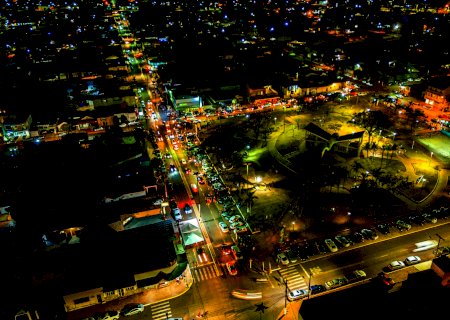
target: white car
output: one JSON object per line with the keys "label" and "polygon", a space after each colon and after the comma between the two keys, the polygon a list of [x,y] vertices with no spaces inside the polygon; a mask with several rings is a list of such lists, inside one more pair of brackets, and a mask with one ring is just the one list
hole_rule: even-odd
{"label": "white car", "polygon": [[129,316],[141,313],[144,311],[144,305],[142,304],[129,304],[124,307],[121,312],[123,316]]}
{"label": "white car", "polygon": [[325,239],[325,241],[324,241],[326,245],[330,251],[331,252],[337,252],[338,250],[337,246],[336,245],[333,240],[329,239]]}
{"label": "white car", "polygon": [[405,259],[405,264],[409,266],[410,265],[416,264],[420,262],[421,261],[420,257],[416,256],[410,256]]}
{"label": "white car", "polygon": [[307,297],[309,294],[309,290],[305,289],[302,289],[298,290],[290,291],[288,295],[288,299],[291,301]]}
{"label": "white car", "polygon": [[391,270],[395,270],[405,267],[405,264],[401,261],[394,261],[392,262],[388,265],[389,270],[390,269]]}
{"label": "white car", "polygon": [[219,221],[219,226],[222,232],[224,233],[228,233],[229,231],[228,225],[226,223],[221,221],[220,223]]}
{"label": "white car", "polygon": [[283,265],[287,265],[289,264],[289,260],[285,254],[283,253],[279,253],[277,256],[277,261]]}

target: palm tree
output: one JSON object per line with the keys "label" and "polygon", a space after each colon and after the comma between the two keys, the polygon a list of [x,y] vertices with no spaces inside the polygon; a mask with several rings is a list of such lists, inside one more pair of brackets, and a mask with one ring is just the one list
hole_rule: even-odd
{"label": "palm tree", "polygon": [[251,216],[251,211],[254,204],[254,200],[258,199],[259,198],[255,195],[256,191],[251,189],[247,189],[246,192],[245,197],[243,201],[243,204],[247,206],[247,210],[248,216]]}
{"label": "palm tree", "polygon": [[352,170],[354,172],[354,176],[357,176],[360,170],[364,169],[362,165],[362,164],[357,161],[356,161],[352,163],[351,168],[351,172]]}

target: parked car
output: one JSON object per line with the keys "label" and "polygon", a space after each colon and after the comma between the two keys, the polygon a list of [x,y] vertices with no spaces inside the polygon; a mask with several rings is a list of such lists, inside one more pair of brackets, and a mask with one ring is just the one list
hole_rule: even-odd
{"label": "parked car", "polygon": [[178,220],[182,220],[182,217],[181,212],[179,208],[175,208],[174,210],[173,208],[174,219],[178,221]]}
{"label": "parked car", "polygon": [[421,261],[420,257],[416,256],[410,256],[405,259],[405,264],[409,266],[415,264],[419,263]]}
{"label": "parked car", "polygon": [[422,226],[426,223],[426,221],[422,216],[418,215],[412,215],[408,217],[408,220],[410,224],[414,224],[413,223],[417,225]]}
{"label": "parked car", "polygon": [[312,285],[310,288],[312,296],[314,294],[316,294],[322,292],[323,292],[327,289],[322,285]]}
{"label": "parked car", "polygon": [[286,252],[287,257],[291,263],[296,263],[298,258],[298,257],[294,251],[293,249],[290,250]]}
{"label": "parked car", "polygon": [[390,234],[390,229],[388,224],[379,224],[376,226],[378,230],[379,231],[383,234],[385,235]]}
{"label": "parked car", "polygon": [[231,223],[232,223],[240,220],[240,216],[236,215],[232,216],[227,220]]}
{"label": "parked car", "polygon": [[98,313],[95,317],[95,319],[98,320],[115,320],[119,319],[120,315],[121,314],[117,311],[104,311],[106,312]]}
{"label": "parked car", "polygon": [[378,278],[382,281],[383,284],[389,287],[393,286],[395,283],[395,281],[386,274],[387,273],[382,272],[378,274]]}
{"label": "parked car", "polygon": [[347,284],[347,279],[345,278],[338,278],[325,282],[325,288],[328,290],[336,288],[344,285]]}
{"label": "parked car", "polygon": [[144,311],[144,305],[142,304],[128,304],[123,308],[121,312],[123,316],[129,316],[141,313]]}
{"label": "parked car", "polygon": [[288,300],[291,301],[292,301],[304,298],[308,296],[309,294],[309,290],[305,289],[301,289],[297,290],[294,290],[289,292],[288,296]]}
{"label": "parked car", "polygon": [[223,233],[227,233],[229,232],[229,228],[227,224],[225,222],[221,221],[219,222],[219,226],[221,230]]}
{"label": "parked car", "polygon": [[349,247],[351,244],[350,240],[346,237],[342,235],[337,235],[335,238],[335,239],[337,242],[338,243],[343,247]]}
{"label": "parked car", "polygon": [[370,240],[374,240],[378,239],[378,235],[373,231],[369,229],[363,229],[362,228],[361,233],[365,238]]}
{"label": "parked car", "polygon": [[237,226],[235,230],[236,233],[243,233],[248,231],[248,227],[247,229],[246,225],[242,225],[244,226]]}
{"label": "parked car", "polygon": [[365,241],[365,240],[362,234],[358,232],[355,232],[352,237],[353,241],[356,243],[361,243]]}
{"label": "parked car", "polygon": [[336,245],[333,240],[329,239],[325,239],[324,241],[327,247],[330,251],[331,252],[337,252],[338,250],[338,249]]}
{"label": "parked car", "polygon": [[411,225],[407,223],[402,220],[397,220],[396,222],[396,226],[397,228],[400,232],[407,231],[411,229]]}
{"label": "parked car", "polygon": [[238,228],[236,227],[244,226],[244,222],[240,220],[237,220],[237,221],[230,223],[230,229],[233,229],[231,230]]}
{"label": "parked car", "polygon": [[406,266],[405,265],[404,262],[400,261],[393,261],[388,265],[388,269],[394,271],[392,270],[397,270],[402,268]]}
{"label": "parked car", "polygon": [[277,256],[277,262],[282,264],[283,265],[287,265],[289,264],[289,260],[285,254],[283,253],[279,253]]}
{"label": "parked car", "polygon": [[437,222],[437,218],[434,216],[428,213],[423,214],[422,216],[425,220],[426,221],[430,223],[434,223],[433,224]]}

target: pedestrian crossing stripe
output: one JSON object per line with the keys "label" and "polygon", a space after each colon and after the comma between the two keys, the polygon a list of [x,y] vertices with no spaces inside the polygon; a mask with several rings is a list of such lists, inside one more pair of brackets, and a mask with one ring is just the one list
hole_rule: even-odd
{"label": "pedestrian crossing stripe", "polygon": [[165,301],[160,303],[154,304],[150,306],[153,320],[161,320],[166,319],[172,315],[169,301]]}
{"label": "pedestrian crossing stripe", "polygon": [[198,282],[214,278],[218,276],[215,269],[212,265],[209,265],[209,266],[202,268],[197,268],[192,270],[191,272],[193,273],[194,277],[194,279]]}
{"label": "pedestrian crossing stripe", "polygon": [[282,277],[287,283],[289,290],[306,289],[308,289],[308,286],[305,281],[303,276],[298,271],[295,266],[291,266],[285,269],[280,269],[279,272]]}

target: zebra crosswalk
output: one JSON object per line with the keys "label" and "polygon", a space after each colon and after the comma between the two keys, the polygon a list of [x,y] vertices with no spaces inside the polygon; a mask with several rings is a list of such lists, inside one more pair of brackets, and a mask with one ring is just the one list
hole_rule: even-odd
{"label": "zebra crosswalk", "polygon": [[204,267],[195,268],[191,270],[192,275],[193,279],[197,282],[203,281],[218,277],[220,274],[217,273],[215,267],[214,269],[214,265],[208,265]]}
{"label": "zebra crosswalk", "polygon": [[283,280],[287,281],[287,285],[289,289],[291,291],[299,289],[308,289],[308,285],[305,280],[303,276],[301,275],[296,267],[297,266],[288,266],[290,267],[280,269],[279,272]]}
{"label": "zebra crosswalk", "polygon": [[172,316],[171,309],[169,301],[165,301],[150,305],[151,312],[152,316],[152,320],[164,320],[169,318]]}

